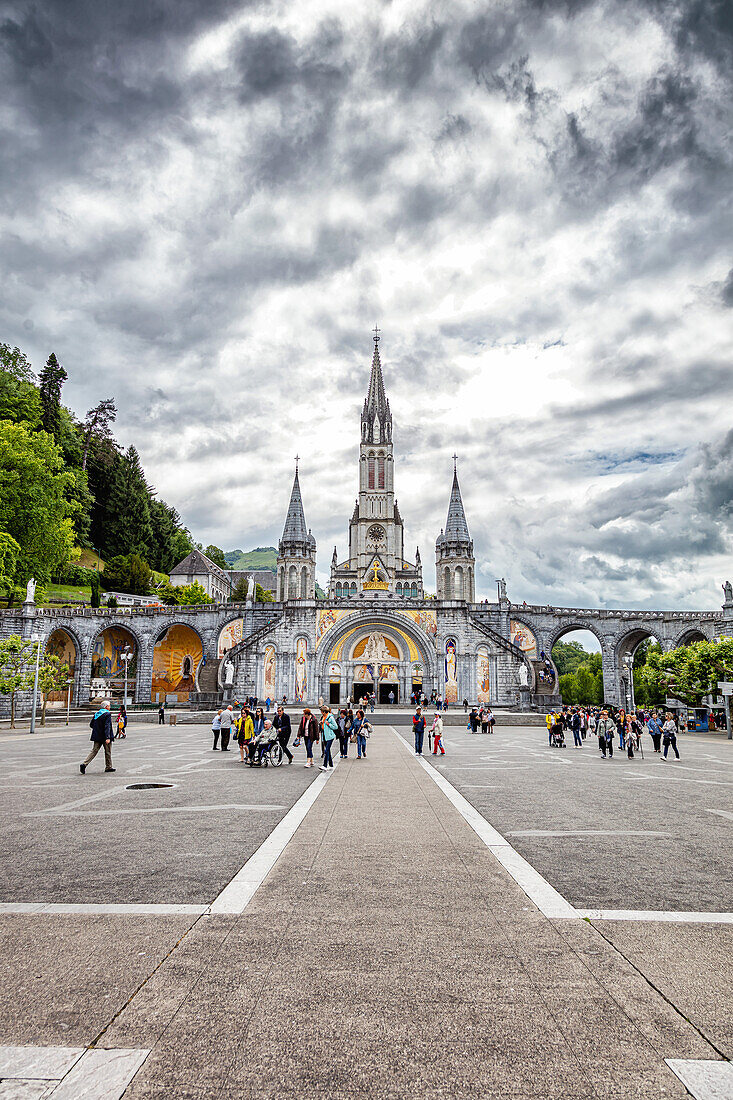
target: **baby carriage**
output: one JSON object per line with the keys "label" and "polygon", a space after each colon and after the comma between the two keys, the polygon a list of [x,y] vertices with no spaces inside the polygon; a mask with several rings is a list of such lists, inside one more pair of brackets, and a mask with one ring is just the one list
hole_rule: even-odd
{"label": "baby carriage", "polygon": [[277,733],[273,728],[267,731],[263,730],[255,739],[248,760],[249,765],[258,767],[271,765],[276,768],[281,765],[283,760],[283,752],[282,747],[277,739]]}
{"label": "baby carriage", "polygon": [[564,730],[562,726],[552,726],[551,737],[551,747],[566,747],[565,742]]}

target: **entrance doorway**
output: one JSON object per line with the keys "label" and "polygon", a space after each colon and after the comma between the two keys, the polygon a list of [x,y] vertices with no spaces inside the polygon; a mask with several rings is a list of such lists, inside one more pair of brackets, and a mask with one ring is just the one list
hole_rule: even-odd
{"label": "entrance doorway", "polygon": [[329,686],[329,703],[333,705],[340,703],[340,683],[335,683],[331,682]]}
{"label": "entrance doorway", "polygon": [[359,704],[364,697],[369,697],[373,691],[373,684],[366,682],[355,682],[353,685],[353,691],[352,696],[356,704]]}
{"label": "entrance doorway", "polygon": [[411,690],[418,700],[422,693],[422,681],[413,680]]}
{"label": "entrance doorway", "polygon": [[387,704],[391,701],[389,699],[390,693],[393,693],[395,705],[399,702],[399,684],[388,682],[379,684],[379,700],[380,704]]}

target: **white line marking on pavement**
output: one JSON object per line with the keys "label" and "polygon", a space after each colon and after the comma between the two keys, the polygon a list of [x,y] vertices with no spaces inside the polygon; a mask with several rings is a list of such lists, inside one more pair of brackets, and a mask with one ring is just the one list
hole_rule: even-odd
{"label": "white line marking on pavement", "polygon": [[665,1059],[666,1064],[682,1082],[696,1100],[729,1100],[733,1095],[733,1066],[727,1061]]}
{"label": "white line marking on pavement", "polygon": [[141,808],[119,808],[111,810],[89,810],[46,812],[45,816],[99,816],[134,815],[164,813],[190,813],[216,811],[220,810],[233,811],[281,811],[286,809],[284,805],[268,804],[222,804],[207,806],[184,806]]}
{"label": "white line marking on pavement", "polygon": [[709,808],[705,808],[705,812],[711,813],[720,816],[729,820],[733,820],[733,813],[726,811],[717,809]]}
{"label": "white line marking on pavement", "polygon": [[34,902],[0,902],[0,915],[85,915],[200,916],[208,911],[208,904],[128,903],[56,903]]}
{"label": "white line marking on pavement", "polygon": [[733,924],[733,913],[729,912],[659,911],[584,909],[580,909],[575,912],[578,917],[594,920],[667,922],[688,923],[710,923]]}
{"label": "white line marking on pavement", "polygon": [[627,830],[592,830],[514,830],[509,832],[508,836],[535,837],[576,837],[580,838],[587,837],[593,838],[597,837],[638,836],[664,838],[668,838],[672,835],[668,832]]}
{"label": "white line marking on pavement", "polygon": [[322,772],[310,785],[269,836],[216,898],[209,908],[211,914],[241,914],[273,867],[323,789],[334,770]]}
{"label": "white line marking on pavement", "polygon": [[[577,916],[576,910],[521,856],[515,851],[504,837],[488,823],[485,819],[452,785],[447,779],[418,756],[417,761],[446,796],[454,807],[529,898],[545,916],[556,918],[573,918]],[[407,741],[391,726],[394,734],[408,751],[412,751]]]}

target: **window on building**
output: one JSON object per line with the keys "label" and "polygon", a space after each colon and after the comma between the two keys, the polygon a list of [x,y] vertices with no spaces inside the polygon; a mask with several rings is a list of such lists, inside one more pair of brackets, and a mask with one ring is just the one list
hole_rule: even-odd
{"label": "window on building", "polygon": [[378,463],[378,489],[385,489],[385,462],[384,458],[379,458]]}
{"label": "window on building", "polygon": [[368,489],[375,489],[375,457],[368,457]]}

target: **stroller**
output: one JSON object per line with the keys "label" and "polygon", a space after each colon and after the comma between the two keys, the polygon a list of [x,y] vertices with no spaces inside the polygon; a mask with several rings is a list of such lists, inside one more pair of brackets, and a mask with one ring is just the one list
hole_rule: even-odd
{"label": "stroller", "polygon": [[249,766],[264,767],[271,765],[276,768],[281,765],[283,760],[283,752],[282,747],[277,739],[277,731],[271,729],[262,732],[255,738],[248,759]]}
{"label": "stroller", "polygon": [[556,725],[552,727],[551,736],[551,747],[565,748],[566,746],[563,726]]}

